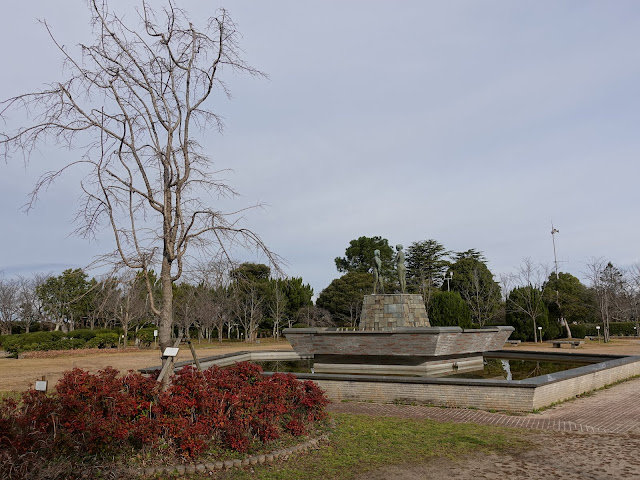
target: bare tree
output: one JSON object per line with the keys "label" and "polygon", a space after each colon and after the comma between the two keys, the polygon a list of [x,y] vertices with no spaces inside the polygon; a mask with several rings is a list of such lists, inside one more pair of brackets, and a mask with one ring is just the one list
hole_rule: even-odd
{"label": "bare tree", "polygon": [[115,277],[109,276],[104,279],[95,285],[94,293],[91,298],[91,308],[89,314],[89,328],[93,330],[97,322],[104,328],[115,325],[117,312],[119,308],[120,300],[119,280]]}
{"label": "bare tree", "polygon": [[0,334],[4,335],[11,334],[11,327],[16,319],[19,311],[19,300],[20,286],[19,282],[14,279],[10,279],[0,278]]}
{"label": "bare tree", "polygon": [[522,263],[517,269],[516,273],[511,276],[511,281],[506,283],[514,285],[517,290],[517,295],[509,295],[507,298],[507,308],[525,315],[532,320],[534,341],[537,342],[538,338],[537,320],[542,316],[546,307],[542,299],[547,283],[546,281],[548,276],[549,270],[546,265],[536,264],[528,257],[523,259]]}
{"label": "bare tree", "polygon": [[228,324],[233,313],[232,300],[229,287],[230,281],[229,274],[232,269],[232,263],[224,260],[215,260],[195,265],[190,274],[191,282],[198,285],[198,296],[194,316],[194,320],[199,330],[199,337],[205,336],[210,342],[212,330],[216,328],[218,335],[218,341],[222,343],[224,327]]}
{"label": "bare tree", "polygon": [[189,330],[194,323],[195,319],[194,313],[197,307],[196,288],[190,284],[182,283],[177,287],[177,291],[173,294],[178,296],[174,298],[174,322],[182,328],[185,338],[190,339]]}
{"label": "bare tree", "polygon": [[635,330],[636,336],[640,336],[640,263],[635,263],[625,270],[624,275],[626,279],[624,283],[625,287],[625,293],[627,297],[632,320],[635,322]]}
{"label": "bare tree", "polygon": [[349,324],[351,328],[355,328],[359,325],[363,306],[363,301],[359,300],[352,299],[349,303]]}
{"label": "bare tree", "polygon": [[225,325],[230,326],[233,313],[233,302],[228,288],[221,286],[209,290],[208,306],[210,326],[216,329],[218,334],[218,341],[222,342]]}
{"label": "bare tree", "polygon": [[40,192],[71,167],[82,166],[87,173],[81,185],[85,200],[77,216],[79,235],[90,237],[101,227],[111,228],[117,249],[102,259],[142,272],[147,280],[149,270],[159,266],[162,296],[160,301],[154,298],[152,286],[147,282],[150,309],[159,320],[159,340],[162,349],[170,345],[173,307],[172,284],[181,277],[190,246],[207,249],[212,256],[234,243],[262,251],[273,264],[278,264],[273,255],[255,233],[241,226],[242,211],[227,213],[211,207],[202,197],[232,197],[236,193],[211,167],[211,161],[203,152],[195,135],[209,129],[222,130],[222,120],[209,107],[214,92],[228,93],[226,85],[219,78],[223,70],[263,75],[240,59],[235,26],[224,9],[201,29],[196,28],[185,12],[169,1],[162,11],[156,12],[143,0],[137,11],[138,25],[125,24],[124,18],[110,11],[106,1],[90,0],[88,4],[95,37],[93,45],[80,44],[81,55],[74,56],[69,49],[57,42],[48,24],[44,25],[64,59],[69,78],[39,91],[10,98],[0,103],[0,116],[15,110],[35,115],[33,123],[11,132],[0,132],[0,154],[7,158],[20,151],[26,158],[42,144],[50,141],[81,152],[77,159],[47,173],[37,182],[31,197],[32,206]]}
{"label": "bare tree", "polygon": [[603,331],[604,341],[608,342],[610,338],[610,323],[615,317],[616,311],[619,310],[619,301],[620,295],[624,288],[624,279],[621,272],[611,263],[601,258],[589,258],[587,265],[587,270],[585,274],[589,279],[596,298],[601,319],[603,323]]}
{"label": "bare tree", "polygon": [[311,327],[331,327],[335,326],[335,322],[332,320],[331,315],[327,310],[314,306],[306,306],[300,308],[296,313],[297,321]]}
{"label": "bare tree", "polygon": [[250,342],[255,342],[257,338],[257,331],[259,324],[263,317],[263,306],[264,298],[256,285],[252,282],[247,281],[245,282],[238,282],[234,285],[232,294],[233,302],[234,315],[245,332],[245,341]]}
{"label": "bare tree", "polygon": [[500,288],[497,282],[484,280],[478,267],[474,267],[470,276],[470,281],[461,285],[459,290],[462,297],[466,302],[470,309],[473,317],[480,326],[484,326],[487,320],[491,318],[500,297]]}
{"label": "bare tree", "polygon": [[281,325],[283,321],[287,306],[288,300],[285,292],[280,284],[280,279],[276,279],[272,281],[272,286],[269,304],[269,312],[273,320],[273,338],[279,338],[280,334]]}
{"label": "bare tree", "polygon": [[46,281],[46,277],[36,274],[29,278],[20,277],[18,280],[19,284],[18,302],[19,300],[19,311],[18,315],[22,324],[25,328],[25,332],[29,333],[32,325],[43,319],[43,312],[42,305],[36,291],[37,287]]}
{"label": "bare tree", "polygon": [[121,276],[118,280],[119,289],[118,302],[116,306],[115,315],[123,329],[124,340],[123,345],[126,349],[129,330],[133,327],[137,327],[143,319],[148,317],[148,309],[145,301],[146,293],[146,289],[143,285],[144,281],[140,276],[131,272]]}

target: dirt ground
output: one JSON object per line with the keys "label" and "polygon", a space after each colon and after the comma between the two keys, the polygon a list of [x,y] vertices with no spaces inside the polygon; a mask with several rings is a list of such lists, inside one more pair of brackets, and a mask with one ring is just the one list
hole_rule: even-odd
{"label": "dirt ground", "polygon": [[597,434],[576,434],[552,432],[526,432],[527,438],[533,443],[533,447],[523,452],[486,455],[479,453],[469,457],[455,459],[439,458],[424,465],[404,465],[385,467],[358,477],[358,480],[384,480],[388,479],[403,480],[503,479],[536,480],[556,479],[571,480],[640,479],[640,459],[637,453],[640,446],[640,439],[639,435]]}
{"label": "dirt ground", "polygon": [[[522,434],[532,445],[526,450],[487,455],[479,452],[473,455],[456,459],[439,458],[422,465],[408,464],[385,467],[359,476],[357,480],[424,480],[488,479],[493,480],[543,480],[552,479],[575,480],[640,479],[640,435],[633,433],[570,433],[550,431],[522,430]],[[586,340],[584,346],[576,349],[563,347],[562,350],[584,353],[630,355],[640,355],[640,338],[616,339],[607,344]],[[524,343],[517,347],[510,347],[509,350],[559,351],[550,344]],[[554,407],[558,414],[570,404],[561,404]],[[594,408],[586,403],[590,400],[585,400],[585,408]],[[605,392],[594,392],[594,398]]]}
{"label": "dirt ground", "polygon": [[626,337],[624,338],[615,338],[606,344],[602,341],[585,339],[583,345],[577,348],[573,348],[566,345],[559,348],[553,347],[551,343],[542,342],[544,343],[523,342],[518,347],[506,346],[503,349],[512,351],[523,350],[548,351],[556,352],[561,351],[564,353],[585,353],[600,354],[623,355],[640,355],[640,337]]}
{"label": "dirt ground", "polygon": [[[142,368],[155,366],[160,364],[160,351],[152,348],[143,350],[132,349],[124,351],[109,350],[104,353],[86,352],[81,349],[61,355],[51,352],[55,356],[44,358],[0,358],[0,392],[17,391],[24,391],[34,386],[36,380],[40,380],[44,376],[51,387],[59,380],[64,372],[76,367],[94,372],[110,366],[121,371],[134,370]],[[194,343],[199,358],[238,351],[257,350],[291,350],[290,344],[286,340],[272,341],[267,339],[258,344],[235,343],[211,344],[200,344]],[[180,349],[177,361],[188,360],[192,358],[189,348],[184,344]]]}

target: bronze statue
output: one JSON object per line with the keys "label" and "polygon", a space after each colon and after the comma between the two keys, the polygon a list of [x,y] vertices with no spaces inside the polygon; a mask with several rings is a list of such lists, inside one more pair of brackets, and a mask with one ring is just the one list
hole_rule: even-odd
{"label": "bronze statue", "polygon": [[396,259],[396,263],[400,286],[400,293],[406,293],[406,276],[405,257],[403,251],[403,247],[400,243],[396,247],[397,252]]}
{"label": "bronze statue", "polygon": [[380,256],[380,250],[374,250],[373,269],[374,283],[373,294],[377,294],[378,284],[382,293],[384,294],[384,290],[382,272],[382,264]]}

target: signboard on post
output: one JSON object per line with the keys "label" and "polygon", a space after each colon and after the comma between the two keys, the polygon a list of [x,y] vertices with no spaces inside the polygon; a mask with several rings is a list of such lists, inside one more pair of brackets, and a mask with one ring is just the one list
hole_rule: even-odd
{"label": "signboard on post", "polygon": [[167,347],[164,352],[163,355],[165,357],[175,357],[178,355],[179,349],[180,348],[174,347]]}

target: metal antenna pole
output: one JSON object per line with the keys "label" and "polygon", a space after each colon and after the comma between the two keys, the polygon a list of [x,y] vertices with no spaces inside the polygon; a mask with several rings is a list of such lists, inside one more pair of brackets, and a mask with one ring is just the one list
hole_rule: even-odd
{"label": "metal antenna pole", "polygon": [[560,307],[558,286],[559,282],[558,265],[556,251],[555,238],[555,234],[560,232],[558,229],[554,228],[553,223],[551,224],[552,228],[551,232],[554,254],[554,260],[556,280],[556,303],[559,309],[560,319],[560,324],[565,326],[567,333],[567,337],[571,339],[571,333],[568,324],[564,318]]}
{"label": "metal antenna pole", "polygon": [[555,229],[552,222],[552,228],[551,232],[553,245],[554,255],[554,259],[555,269],[556,279],[558,279],[558,265],[556,253],[555,238],[555,234],[560,232],[558,231],[560,230]]}

